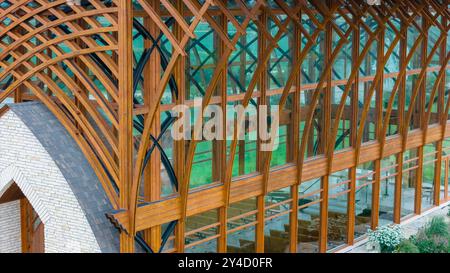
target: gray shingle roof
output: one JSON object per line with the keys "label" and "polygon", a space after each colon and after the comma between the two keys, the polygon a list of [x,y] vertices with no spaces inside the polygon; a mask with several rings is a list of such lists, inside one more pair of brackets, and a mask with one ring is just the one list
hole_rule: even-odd
{"label": "gray shingle roof", "polygon": [[105,214],[111,212],[113,209],[104,191],[102,186],[95,173],[77,144],[57,118],[40,102],[28,102],[17,104],[9,104],[10,109],[16,114],[33,133],[56,163],[72,190],[85,214],[99,245],[102,252],[119,252],[119,235],[117,229],[110,223]]}

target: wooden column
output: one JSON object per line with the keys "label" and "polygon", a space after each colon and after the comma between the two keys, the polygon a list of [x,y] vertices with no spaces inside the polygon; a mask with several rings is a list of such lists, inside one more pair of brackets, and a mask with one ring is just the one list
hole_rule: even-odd
{"label": "wooden column", "polygon": [[[184,104],[186,97],[186,78],[185,74],[186,62],[186,57],[181,55],[178,59],[173,72],[178,89],[178,99],[175,104]],[[183,183],[185,180],[184,170],[185,168],[186,141],[182,139],[174,142],[174,167],[179,183]],[[184,237],[185,233],[185,223],[183,217],[178,221],[175,230],[175,245],[176,251],[180,253],[184,252],[185,241]],[[173,29],[174,35],[179,42],[184,35],[184,31],[178,23],[174,23]],[[184,5],[182,0],[176,0],[174,5],[178,11],[183,15]]]}
{"label": "wooden column", "polygon": [[[228,215],[226,206],[223,206],[218,209],[218,220],[220,224],[219,229],[219,235],[217,247],[217,251],[220,253],[227,253],[227,221]],[[223,135],[222,135],[224,140],[220,141],[221,145],[220,144],[221,171],[221,175],[220,179],[222,184],[224,184],[226,174],[227,164],[228,159],[227,156],[227,143],[226,139],[227,135],[226,129],[227,119],[227,111],[223,111],[223,115],[222,120],[224,126]],[[226,72],[221,74],[220,82],[219,86],[220,86],[221,103],[222,109],[226,109],[227,103],[227,76],[228,66],[223,70]],[[226,49],[226,45],[223,39],[217,38],[217,45],[218,55],[221,56],[223,55]],[[224,31],[224,32],[228,34],[228,21],[226,17],[222,14],[220,17],[220,25]],[[226,203],[225,199],[226,197],[224,192],[223,196],[224,200],[224,204]],[[224,5],[227,5],[227,0],[224,0]]]}
{"label": "wooden column", "polygon": [[[385,54],[384,50],[385,44],[385,31],[384,29],[380,31],[377,51],[378,57],[377,69],[377,73],[380,73],[380,78],[379,83],[372,83],[377,86],[376,93],[376,139],[379,140],[382,138],[383,128],[383,115],[384,71],[384,65],[381,65]],[[371,228],[374,229],[378,226],[379,216],[379,202],[381,170],[381,161],[382,155],[380,154],[374,162],[374,182],[372,185],[372,200],[371,223]]]}
{"label": "wooden column", "polygon": [[[415,199],[415,213],[420,214],[422,210],[422,206],[421,202],[422,198],[423,169],[424,157],[424,150],[425,142],[418,148],[418,154],[419,158],[418,160],[417,177],[417,181]],[[427,47],[427,38],[426,36],[422,42],[421,55],[420,57],[421,69],[426,69]],[[423,105],[424,98],[426,90],[425,91],[426,85],[426,75],[425,75],[419,90],[418,99],[417,103],[421,106]],[[420,128],[423,130],[424,127],[422,115],[425,113],[423,107],[420,107]],[[427,25],[426,18],[422,16],[422,29],[427,29]],[[415,107],[415,105],[410,105],[410,107]]]}
{"label": "wooden column", "polygon": [[[319,150],[323,151],[327,158],[329,161],[333,155],[329,153],[328,149],[330,141],[336,141],[327,138],[331,131],[331,93],[332,89],[331,84],[332,80],[332,76],[331,72],[332,66],[330,66],[328,71],[323,72],[327,74],[325,93],[322,108],[323,115],[321,120],[322,130],[320,138],[321,148],[319,146]],[[321,180],[322,191],[321,196],[322,200],[320,208],[321,213],[320,216],[320,228],[319,251],[322,252],[327,252],[327,239],[328,217],[328,197],[330,168],[328,168],[327,173]],[[333,32],[331,22],[328,22],[325,28],[325,66],[330,62],[332,54],[332,40]],[[330,9],[333,4],[332,0],[327,0],[327,3]]]}
{"label": "wooden column", "polygon": [[[132,27],[132,5],[131,1],[123,0],[118,0],[118,19],[119,37],[118,41],[119,49],[118,57],[119,67],[119,90],[118,113],[119,120],[118,141],[118,157],[119,165],[120,197],[119,204],[121,208],[129,210],[130,188],[132,181],[133,157],[133,128],[132,124],[133,116],[133,94],[132,90],[133,84],[133,76]],[[134,252],[134,234],[127,234],[121,231],[120,238],[120,252]],[[130,223],[131,227],[135,223]]]}
{"label": "wooden column", "polygon": [[[257,197],[257,205],[258,213],[257,211],[256,240],[256,252],[260,253],[264,253],[264,229],[265,223],[264,219],[265,211],[264,193]],[[269,105],[267,97],[268,73],[267,66],[265,66],[258,82],[258,87],[261,95],[258,101],[258,107],[265,105]],[[268,153],[261,151],[261,141],[258,133],[257,152],[257,172],[264,172],[264,162]],[[268,47],[263,31],[259,30],[258,33],[258,59],[262,60],[267,47]],[[266,11],[262,11],[260,16],[260,20],[263,26],[268,27],[268,16]],[[262,181],[264,184],[264,179]],[[270,60],[268,63],[270,64]],[[259,117],[258,122],[259,124]]]}
{"label": "wooden column", "polygon": [[[349,169],[349,174],[350,184],[349,182],[350,191],[348,194],[348,198],[347,215],[348,219],[347,226],[347,244],[352,245],[354,240],[355,218],[355,210],[356,188],[356,172],[358,165],[355,163],[358,162],[357,157],[354,158],[355,166]],[[355,148],[357,134],[359,109],[358,105],[359,87],[359,70],[357,74],[356,74],[351,93],[351,116],[347,117],[351,119],[351,127],[356,129],[351,129],[350,138],[350,146]],[[352,61],[356,61],[359,57],[360,53],[360,30],[359,21],[355,18],[353,18],[356,28],[353,33],[352,50]],[[344,118],[344,126],[347,116],[344,110],[343,120]],[[346,98],[341,98],[344,100]],[[345,130],[342,132],[345,133]]]}
{"label": "wooden column", "polygon": [[257,209],[258,211],[256,215],[257,224],[256,225],[256,253],[264,253],[264,239],[265,213],[265,200],[264,195],[259,195],[261,196],[257,196]]}
{"label": "wooden column", "polygon": [[[143,92],[144,104],[149,110],[157,104],[159,106],[159,102],[151,99],[157,96],[157,90],[160,78],[161,71],[160,56],[159,52],[155,49],[144,69],[143,76]],[[145,201],[153,202],[159,200],[161,195],[161,155],[158,149],[154,149],[149,162],[144,171],[143,177],[144,189],[144,195]],[[161,226],[156,226],[150,229],[144,231],[144,236],[145,240],[154,251],[159,250],[161,245]],[[144,26],[156,40],[160,33],[159,27],[151,20],[149,16],[144,16]],[[155,121],[151,129],[151,134],[156,138],[160,133],[160,110],[159,107],[155,114]],[[160,1],[156,0],[149,0],[149,3],[155,11],[155,12],[159,14]],[[144,40],[144,47],[147,49],[152,48],[153,42],[149,40]]]}
{"label": "wooden column", "polygon": [[[301,136],[300,133],[301,111],[300,107],[301,85],[301,79],[302,81],[301,73],[298,74],[295,81],[295,92],[293,98],[292,119],[293,127],[292,131],[293,137],[293,144],[292,148],[293,154],[292,162],[298,162],[298,157],[301,157],[300,150],[300,140]],[[289,220],[290,232],[289,236],[290,242],[289,248],[291,253],[295,253],[298,252],[298,212],[299,185],[296,184],[290,187],[292,201],[290,217]],[[294,30],[293,32],[294,38],[292,43],[293,53],[293,66],[296,66],[301,56],[302,38],[301,30],[297,24],[293,25]],[[297,16],[301,19],[302,14],[300,9]],[[301,166],[297,166],[298,169]]]}
{"label": "wooden column", "polygon": [[[448,121],[448,115],[445,111],[445,102],[446,80],[446,76],[443,76],[441,82],[439,90],[438,108],[438,112],[439,120]],[[441,151],[440,155],[441,159],[440,165],[445,164],[444,172],[445,170],[444,179],[444,197],[442,201],[447,201],[448,197],[448,160],[443,160],[442,157],[443,142],[445,139],[445,129],[442,133],[441,146]],[[445,60],[447,52],[446,52],[448,41],[448,36],[446,36],[441,46],[440,61],[441,66],[446,66]],[[442,23],[445,27],[448,23],[448,18],[442,16]],[[441,129],[446,127],[441,125]],[[445,1],[444,3],[448,3],[450,1]],[[441,169],[442,172],[442,166]]]}
{"label": "wooden column", "polygon": [[[403,162],[404,152],[403,150],[396,155],[396,161],[397,165],[396,170],[397,175],[395,178],[394,205],[394,212],[393,219],[394,223],[400,223],[401,219],[401,204],[402,192],[403,166]],[[399,79],[401,82],[399,88],[399,97],[398,116],[399,114],[398,123],[399,132],[402,136],[405,133],[410,124],[405,124],[405,113],[403,109],[405,109],[406,99],[406,76],[405,74]],[[400,41],[400,64],[406,62],[407,56],[407,42],[408,26],[406,22],[402,20],[401,23],[401,28],[400,32],[406,37]],[[402,142],[402,147],[406,147],[405,146]],[[403,140],[403,136],[401,139]]]}
{"label": "wooden column", "polygon": [[[440,205],[442,201],[445,201],[447,195],[447,191],[444,179],[444,195],[442,200],[440,196],[442,164],[446,164],[446,161],[442,159],[443,153],[442,154],[443,146],[443,142],[445,138],[445,134],[443,131],[441,139],[437,143],[437,151],[438,151],[436,155],[437,159],[436,163],[435,182],[434,200],[434,204],[438,206]],[[446,75],[444,75],[438,88],[437,100],[438,110],[438,120],[448,120],[444,115],[445,99],[446,79]],[[447,42],[448,37],[446,36],[440,47],[439,52],[440,66],[446,66],[445,60],[446,56]],[[441,22],[445,27],[448,21],[446,17],[442,16]],[[442,127],[443,129],[446,127]]]}
{"label": "wooden column", "polygon": [[436,151],[437,153],[435,155],[436,159],[435,164],[435,170],[434,175],[435,173],[434,182],[434,190],[433,194],[434,198],[434,205],[439,206],[441,202],[440,197],[440,190],[441,170],[441,165],[443,161],[442,158],[442,154],[443,142],[444,141],[440,140],[436,142]]}

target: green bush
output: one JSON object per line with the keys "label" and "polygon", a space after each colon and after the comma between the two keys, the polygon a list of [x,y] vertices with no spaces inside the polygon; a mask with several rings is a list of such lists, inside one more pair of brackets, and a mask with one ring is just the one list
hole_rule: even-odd
{"label": "green bush", "polygon": [[425,226],[425,232],[427,236],[433,236],[448,237],[449,235],[449,228],[446,222],[445,221],[444,217],[440,216],[436,217],[433,217],[429,223]]}
{"label": "green bush", "polygon": [[396,253],[420,253],[419,249],[414,243],[409,240],[404,240],[398,245]]}
{"label": "green bush", "polygon": [[448,238],[445,238],[437,236],[430,237],[419,235],[418,236],[413,238],[412,240],[413,244],[415,244],[421,253],[447,253],[449,249],[448,240]]}
{"label": "green bush", "polygon": [[449,232],[449,226],[445,222],[444,217],[433,217],[427,224],[425,227],[421,228],[417,234],[410,239],[413,244],[419,249],[420,253],[448,253],[450,249],[449,240],[450,239]]}

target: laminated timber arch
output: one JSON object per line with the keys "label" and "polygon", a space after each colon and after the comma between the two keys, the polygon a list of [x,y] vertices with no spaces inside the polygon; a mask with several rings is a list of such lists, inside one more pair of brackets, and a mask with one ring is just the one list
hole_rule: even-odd
{"label": "laminated timber arch", "polygon": [[[0,75],[1,81],[8,80],[0,97],[0,102],[14,92],[20,102],[23,88],[30,90],[32,95],[37,97],[57,116],[79,144],[99,176],[106,191],[113,204],[117,208],[118,198],[113,186],[118,182],[118,167],[112,156],[118,153],[116,137],[112,135],[113,128],[118,128],[117,114],[112,105],[117,102],[117,87],[114,83],[114,78],[118,73],[118,63],[111,57],[117,54],[117,41],[113,34],[117,32],[117,6],[110,4],[108,8],[101,2],[92,3],[93,9],[88,9],[82,6],[69,6],[66,1],[3,1],[0,15],[3,25],[0,33],[3,42],[0,53],[2,64]],[[98,108],[89,101],[89,96],[95,97]],[[108,91],[103,95],[98,86],[104,86]],[[102,28],[98,19],[100,15],[105,21]],[[99,45],[94,37],[98,37],[105,45]],[[32,83],[35,78],[43,84],[37,85]],[[100,109],[108,121],[100,115]],[[94,84],[95,79],[102,85]],[[58,80],[64,87],[56,84]],[[81,115],[81,107],[85,114]],[[108,67],[101,67],[100,63]],[[57,101],[51,97],[58,97]],[[92,72],[93,76],[87,74]]]}
{"label": "laminated timber arch", "polygon": [[[291,192],[290,231],[290,251],[296,251],[299,187],[308,179],[317,179],[322,186],[320,194],[320,252],[327,249],[327,221],[330,177],[337,171],[349,169],[349,215],[354,214],[356,170],[358,165],[370,162],[375,164],[374,192],[380,191],[380,159],[395,153],[400,167],[405,150],[436,142],[442,153],[442,141],[449,136],[447,121],[450,102],[447,89],[449,12],[448,1],[382,1],[380,5],[372,6],[361,0],[313,0],[271,1],[183,0],[164,1],[148,0],[83,0],[78,4],[60,0],[36,0],[32,1],[3,1],[0,5],[0,102],[11,97],[18,103],[27,100],[39,100],[56,116],[80,147],[96,174],[112,206],[108,217],[121,231],[121,251],[133,252],[135,239],[147,252],[186,250],[184,235],[192,233],[187,224],[189,217],[217,209],[217,242],[217,251],[226,252],[228,212],[232,204],[251,198],[257,199],[256,251],[263,252],[265,212],[273,207],[264,201],[270,193],[289,186]],[[170,108],[181,103],[192,107],[195,96],[203,99],[202,110],[209,105],[279,105],[286,132],[286,163],[277,166],[277,152],[255,152],[255,170],[246,174],[245,143],[236,140],[211,143],[212,180],[197,188],[195,175],[202,141],[174,141],[168,146],[166,134],[177,117],[171,115]],[[408,103],[422,106],[419,130],[409,130],[413,106],[405,113],[399,111]],[[436,72],[437,77],[425,101],[427,74]],[[417,75],[419,81],[412,90],[406,90],[406,75]],[[408,28],[413,28],[420,34],[412,45],[408,45]],[[349,219],[347,243],[353,243],[354,220]],[[417,50],[422,56],[419,68],[409,68]],[[399,67],[392,71],[387,69],[390,58],[399,58]],[[392,92],[384,92],[384,80],[395,79]],[[400,197],[397,192],[395,221],[400,222]],[[429,33],[432,28],[441,31],[436,41],[430,40]],[[352,62],[349,71],[341,71],[342,59]],[[387,137],[387,129],[397,125],[398,135]],[[369,60],[377,62],[373,74],[367,72]],[[373,125],[373,137],[367,142],[367,128]],[[377,215],[371,219],[373,228],[378,224]],[[373,208],[377,211],[379,205],[375,194]],[[392,117],[397,115],[400,122],[392,125]],[[429,126],[432,117],[440,122]],[[290,41],[289,47],[283,48],[286,38]],[[433,58],[439,53],[439,65]],[[359,84],[367,86],[360,92]],[[397,190],[402,178],[397,178]]]}

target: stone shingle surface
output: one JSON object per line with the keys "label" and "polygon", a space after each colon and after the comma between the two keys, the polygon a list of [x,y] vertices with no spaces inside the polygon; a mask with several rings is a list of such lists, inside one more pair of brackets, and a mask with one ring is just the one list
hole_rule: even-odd
{"label": "stone shingle surface", "polygon": [[27,102],[25,103],[8,105],[12,111],[16,114],[37,138],[54,161],[64,176],[83,210],[95,236],[102,252],[117,252],[119,249],[119,239],[118,232],[112,225],[105,216],[105,213],[111,212],[113,209],[94,171],[81,151],[79,147],[68,132],[50,111],[41,102]]}

